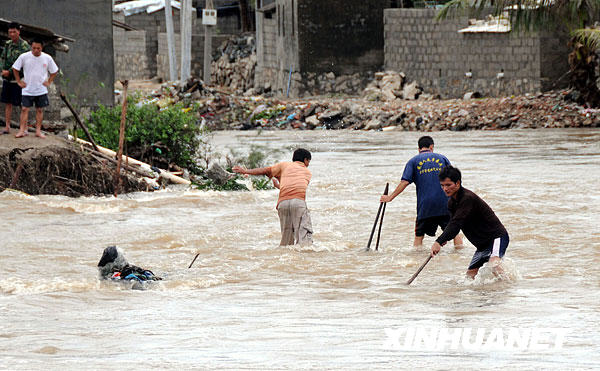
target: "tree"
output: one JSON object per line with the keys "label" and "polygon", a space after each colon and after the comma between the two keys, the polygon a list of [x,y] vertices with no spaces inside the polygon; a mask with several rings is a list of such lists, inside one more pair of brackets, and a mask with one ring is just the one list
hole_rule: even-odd
{"label": "tree", "polygon": [[491,11],[494,16],[504,17],[510,20],[512,28],[515,32],[526,32],[557,29],[569,32],[572,37],[569,46],[572,52],[568,55],[570,68],[569,74],[571,87],[580,92],[576,102],[593,107],[600,107],[600,91],[597,84],[596,68],[598,63],[597,49],[600,44],[600,28],[593,26],[592,22],[597,18],[600,7],[600,0],[577,0],[573,1],[563,0],[452,0],[443,6],[436,18],[441,19],[466,13],[476,16]]}

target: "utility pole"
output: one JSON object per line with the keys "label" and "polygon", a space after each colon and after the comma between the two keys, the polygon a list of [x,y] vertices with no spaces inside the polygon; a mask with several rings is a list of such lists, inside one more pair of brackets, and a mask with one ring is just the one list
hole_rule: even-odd
{"label": "utility pole", "polygon": [[204,46],[203,61],[203,71],[204,83],[210,85],[211,81],[211,73],[212,51],[212,28],[216,25],[217,21],[217,14],[212,0],[207,0],[203,13],[202,22],[205,28]]}
{"label": "utility pole", "polygon": [[171,82],[177,80],[176,52],[175,47],[174,28],[172,14],[171,0],[165,0],[165,9],[164,7],[166,24],[167,42],[168,55],[169,69],[169,76]]}
{"label": "utility pole", "polygon": [[181,62],[180,77],[183,82],[191,76],[191,49],[192,27],[192,0],[182,0],[181,5],[180,17],[181,19],[181,28],[180,32],[181,38]]}

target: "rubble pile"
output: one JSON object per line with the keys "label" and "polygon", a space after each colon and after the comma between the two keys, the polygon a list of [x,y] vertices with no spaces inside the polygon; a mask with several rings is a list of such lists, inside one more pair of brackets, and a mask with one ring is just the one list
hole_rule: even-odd
{"label": "rubble pile", "polygon": [[160,108],[181,102],[188,113],[194,114],[205,127],[214,130],[290,129],[307,130],[320,129],[335,130],[339,129],[399,131],[486,130],[517,128],[545,128],[600,127],[600,109],[586,109],[573,102],[573,91],[554,91],[542,94],[500,98],[473,98],[476,94],[466,94],[464,99],[436,100],[419,98],[415,100],[400,99],[392,92],[402,85],[404,90],[408,85],[400,83],[403,74],[384,74],[379,81],[379,90],[391,98],[390,91],[397,97],[392,100],[372,100],[356,97],[339,98],[325,97],[312,97],[304,99],[286,99],[261,96],[234,95],[222,88],[205,86],[201,80],[192,78],[184,82],[166,83],[137,104],[157,104]]}
{"label": "rubble pile", "polygon": [[336,76],[335,72],[317,73],[312,72],[304,73],[294,72],[291,77],[292,81],[291,86],[291,90],[300,93],[304,96],[310,97],[310,96],[326,94],[341,94],[354,96],[359,95],[362,89],[367,83],[373,79],[372,73],[368,72],[349,74],[344,74]]}
{"label": "rubble pile", "polygon": [[236,94],[240,95],[254,87],[254,73],[257,62],[255,37],[251,34],[246,34],[231,38],[223,43],[214,56],[211,68],[211,82],[217,85],[229,87]]}
{"label": "rubble pile", "polygon": [[[195,77],[191,77],[184,81],[163,82],[158,89],[145,92],[138,90],[143,96],[137,103],[138,105],[149,104],[155,104],[161,108],[181,102],[188,105],[195,101],[218,94],[218,88],[206,86],[202,80]],[[119,106],[122,102],[122,91],[119,89],[115,89],[115,103]]]}
{"label": "rubble pile", "polygon": [[363,98],[370,101],[379,101],[390,102],[398,100],[417,100],[423,93],[422,88],[415,82],[408,83],[405,75],[403,72],[399,73],[391,71],[385,72],[378,72],[374,74],[374,80],[363,90],[362,95]]}
{"label": "rubble pile", "polygon": [[489,130],[515,128],[556,128],[579,127],[600,127],[600,109],[586,109],[564,99],[569,95],[567,91],[557,91],[543,94],[501,98],[437,100],[395,100],[391,102],[374,102],[356,98],[349,99],[315,98],[308,100],[291,100],[269,99],[261,97],[240,97],[222,94],[207,99],[199,103],[199,113],[208,127],[214,130],[285,129],[311,130],[316,129],[345,129],[364,130],[433,131],[450,130],[454,131],[473,130]]}

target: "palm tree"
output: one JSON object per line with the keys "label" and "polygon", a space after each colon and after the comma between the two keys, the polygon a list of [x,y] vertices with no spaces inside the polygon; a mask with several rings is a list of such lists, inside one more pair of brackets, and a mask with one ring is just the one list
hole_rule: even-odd
{"label": "palm tree", "polygon": [[598,63],[597,51],[600,44],[600,29],[592,24],[593,20],[598,19],[600,8],[600,0],[577,0],[573,1],[563,0],[450,0],[438,13],[436,18],[441,19],[466,13],[477,16],[482,13],[491,11],[494,16],[506,17],[510,20],[512,28],[517,32],[559,29],[569,32],[572,36],[569,46],[572,50],[569,55],[570,75],[571,86],[580,93],[576,102],[593,107],[600,107],[600,91],[597,84],[596,68]]}

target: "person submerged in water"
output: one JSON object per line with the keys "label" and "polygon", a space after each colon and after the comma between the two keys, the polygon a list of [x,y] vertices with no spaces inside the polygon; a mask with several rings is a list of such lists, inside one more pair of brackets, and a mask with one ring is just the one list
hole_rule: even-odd
{"label": "person submerged in water", "polygon": [[231,169],[236,173],[253,175],[265,175],[271,178],[276,178],[273,182],[276,188],[280,189],[278,200],[276,208],[280,219],[281,237],[280,245],[284,246],[298,244],[312,244],[312,238],[313,230],[309,212],[305,201],[307,188],[310,182],[312,176],[311,172],[307,169],[311,160],[311,154],[307,149],[299,148],[294,151],[292,158],[292,162],[282,162],[270,167],[247,169],[239,166],[235,166]]}
{"label": "person submerged in water", "polygon": [[162,280],[162,278],[157,276],[151,271],[128,263],[123,254],[116,246],[109,246],[104,249],[102,256],[98,264],[99,275],[101,279],[119,280],[126,281],[132,281],[142,283],[146,281],[153,281]]}
{"label": "person submerged in water", "polygon": [[474,255],[466,273],[469,277],[474,278],[483,264],[489,261],[492,265],[495,275],[503,272],[499,265],[505,253],[509,243],[509,234],[489,205],[474,193],[462,186],[461,173],[459,169],[450,165],[443,168],[439,174],[440,185],[447,196],[449,196],[448,207],[451,215],[451,219],[441,235],[436,239],[431,248],[431,257],[439,253],[442,246],[452,239],[462,230],[465,236],[477,249]]}

